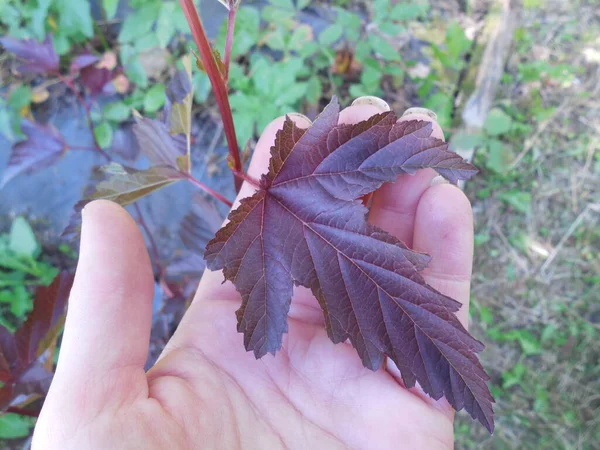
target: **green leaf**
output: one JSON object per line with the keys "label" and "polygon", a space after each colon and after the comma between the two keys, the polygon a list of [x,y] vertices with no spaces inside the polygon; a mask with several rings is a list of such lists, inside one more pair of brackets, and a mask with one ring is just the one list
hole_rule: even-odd
{"label": "green leaf", "polygon": [[380,55],[384,60],[389,61],[399,61],[401,60],[400,56],[398,52],[390,43],[380,36],[375,34],[369,34],[369,42],[373,50]]}
{"label": "green leaf", "polygon": [[116,14],[118,8],[119,0],[102,0],[103,8],[105,12],[106,18],[108,20],[110,20],[114,18]]}
{"label": "green leaf", "polygon": [[309,5],[311,2],[311,0],[297,0],[296,5],[297,10],[302,10],[309,6]]}
{"label": "green leaf", "polygon": [[452,138],[451,143],[453,148],[459,150],[467,150],[472,149],[481,145],[484,141],[484,137],[480,134],[474,134],[462,131],[455,134]]}
{"label": "green leaf", "polygon": [[301,51],[307,44],[313,40],[313,33],[312,28],[308,25],[298,25],[292,34],[288,43],[288,50]]}
{"label": "green leaf", "polygon": [[151,2],[142,6],[134,13],[127,16],[124,22],[118,37],[118,43],[124,43],[131,42],[150,32],[155,21],[159,14],[160,3]]}
{"label": "green leaf", "polygon": [[13,315],[23,320],[29,312],[33,309],[33,301],[23,283],[14,287],[14,289],[10,292],[10,310]]}
{"label": "green leaf", "polygon": [[512,190],[501,192],[498,197],[505,203],[513,207],[517,211],[526,214],[530,211],[531,202],[532,200],[531,193],[527,192],[523,192],[517,189],[512,189]]}
{"label": "green leaf", "polygon": [[13,110],[17,111],[31,103],[32,95],[32,90],[28,85],[22,84],[17,87],[10,93],[8,101],[8,106]]}
{"label": "green leaf", "polygon": [[[31,29],[34,34],[39,41],[44,40],[46,34],[45,27],[45,23],[48,15],[48,11],[53,0],[37,0],[37,6],[32,13],[31,18]],[[4,18],[4,15],[1,16]]]}
{"label": "green leaf", "polygon": [[406,28],[402,25],[392,22],[386,22],[381,24],[379,28],[380,31],[390,37],[394,38],[406,32]]}
{"label": "green leaf", "polygon": [[361,83],[367,91],[373,91],[377,90],[380,86],[381,79],[382,77],[382,73],[379,68],[375,68],[370,66],[365,65],[365,66],[361,74]]}
{"label": "green leaf", "polygon": [[507,146],[497,139],[490,139],[487,145],[488,154],[485,162],[487,168],[499,174],[503,174],[507,172],[510,167],[510,164],[513,159],[513,153],[510,147]]}
{"label": "green leaf", "polygon": [[137,57],[136,57],[125,65],[125,73],[129,80],[134,83],[140,88],[144,88],[148,86],[148,77],[144,68]]}
{"label": "green leaf", "polygon": [[39,246],[32,229],[27,221],[22,217],[17,217],[12,223],[9,238],[9,249],[15,254],[20,257],[35,258],[39,250]]}
{"label": "green leaf", "polygon": [[307,85],[306,94],[306,101],[311,105],[317,105],[322,95],[323,88],[322,83],[318,75],[313,75],[308,81]]}
{"label": "green leaf", "polygon": [[[290,85],[289,88],[282,92],[277,98],[276,104],[280,106],[295,106],[300,99],[306,95],[307,87],[307,83],[296,82]],[[269,121],[273,120],[271,118]]]}
{"label": "green leaf", "polygon": [[164,105],[165,101],[165,86],[162,84],[156,84],[149,89],[144,98],[144,110],[148,113],[152,113],[157,111]]}
{"label": "green leaf", "polygon": [[111,121],[118,123],[122,122],[126,120],[130,117],[131,113],[131,108],[127,106],[124,102],[116,102],[108,104],[104,107],[104,118]]}
{"label": "green leaf", "polygon": [[33,418],[12,413],[8,413],[0,416],[0,438],[5,439],[15,439],[28,437],[35,423],[35,419]]}
{"label": "green leaf", "polygon": [[390,19],[398,21],[407,21],[416,19],[422,17],[428,10],[430,6],[426,3],[406,3],[402,2],[394,6],[391,11],[390,15]]}
{"label": "green leaf", "polygon": [[54,4],[57,10],[60,11],[59,20],[59,28],[69,36],[74,36],[80,34],[88,38],[93,38],[93,25],[89,0],[54,0]]}
{"label": "green leaf", "polygon": [[[238,10],[232,51],[232,57],[246,54],[252,47],[256,45],[259,39],[260,21],[260,15],[259,10],[253,7],[243,6]],[[225,42],[226,28],[225,23],[220,30],[219,39],[222,49]]]}
{"label": "green leaf", "polygon": [[292,0],[269,0],[269,1],[272,5],[283,9],[294,10],[295,8]]}
{"label": "green leaf", "polygon": [[286,46],[285,43],[285,38],[284,34],[282,30],[278,28],[270,32],[265,35],[264,40],[265,44],[270,48],[274,50],[284,50]]}
{"label": "green leaf", "polygon": [[512,118],[502,110],[498,108],[493,108],[489,113],[484,124],[484,128],[487,133],[492,136],[497,136],[503,134],[507,132],[511,129],[512,125]]}
{"label": "green leaf", "polygon": [[322,31],[319,36],[319,43],[324,46],[329,46],[333,44],[340,39],[344,31],[342,25],[336,23],[329,26]]}
{"label": "green leaf", "polygon": [[175,12],[178,7],[176,3],[171,1],[162,3],[155,31],[158,42],[161,48],[165,48],[173,38],[176,32],[175,20]]}
{"label": "green leaf", "polygon": [[111,125],[107,122],[102,122],[94,128],[94,136],[96,136],[96,140],[99,146],[104,149],[109,148],[112,142],[113,134],[113,130]]}
{"label": "green leaf", "polygon": [[452,118],[451,118],[453,107],[453,97],[441,92],[437,92],[429,97],[425,102],[423,106],[435,112],[438,118],[438,122],[442,128],[451,126]]}
{"label": "green leaf", "polygon": [[349,91],[350,95],[354,98],[356,98],[364,96],[372,95],[372,92],[367,91],[362,84],[353,84],[352,86],[351,84]]}
{"label": "green leaf", "polygon": [[109,176],[106,180],[99,182],[96,186],[96,191],[88,198],[89,200],[104,199],[110,200],[115,202],[122,206],[126,206],[155,191],[172,184],[185,178],[183,174],[173,168],[164,166],[158,166],[152,167],[146,170],[139,170],[128,168],[116,163],[111,163],[101,169]]}
{"label": "green leaf", "polygon": [[[207,99],[211,91],[211,86],[210,81],[206,73],[200,72],[196,72],[193,77],[194,94],[194,98],[197,103],[204,103]],[[230,69],[230,75],[232,73]]]}
{"label": "green leaf", "polygon": [[446,34],[446,46],[448,50],[449,56],[453,59],[457,59],[461,57],[471,46],[471,42],[466,36],[464,30],[458,22],[454,22],[449,25]]}

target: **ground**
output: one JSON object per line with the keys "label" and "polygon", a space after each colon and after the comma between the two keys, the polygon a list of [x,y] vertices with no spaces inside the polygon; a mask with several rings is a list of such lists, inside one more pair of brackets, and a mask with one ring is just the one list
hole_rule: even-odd
{"label": "ground", "polygon": [[[493,436],[463,413],[456,415],[456,449],[595,449],[600,441],[600,42],[600,5],[594,0],[567,2],[563,0],[484,1],[447,1],[432,3],[425,16],[418,7],[399,10],[412,18],[385,24],[384,38],[390,46],[378,41],[379,55],[356,65],[360,41],[329,54],[317,52],[306,56],[306,66],[315,73],[304,74],[302,66],[278,64],[280,78],[290,77],[292,86],[304,86],[282,108],[297,108],[311,117],[333,92],[346,104],[365,91],[381,95],[398,112],[408,107],[425,105],[436,111],[453,145],[459,146],[462,109],[473,90],[486,38],[482,26],[500,5],[509,3],[516,12],[514,35],[504,71],[485,130],[476,139],[475,163],[482,172],[464,187],[475,212],[476,238],[470,330],[488,348],[481,354],[496,401],[496,430]],[[301,13],[301,21],[265,21],[265,35],[252,35],[251,14],[239,20],[249,47],[260,45],[263,51],[238,60],[238,80],[230,80],[236,97],[232,102],[236,119],[251,115],[257,99],[274,95],[272,102],[257,102],[260,108],[279,99],[279,93],[261,91],[270,87],[255,76],[262,69],[273,73],[270,65],[259,64],[265,49],[268,54],[293,54],[313,40],[325,48],[334,47],[340,28],[345,32],[352,27],[353,16],[335,29],[320,17],[332,7],[340,7],[365,20],[380,6],[405,4],[397,0],[298,2],[316,6],[318,14],[309,8]],[[214,100],[197,98],[195,139],[211,151],[194,155],[206,181],[222,186],[229,179]],[[164,83],[174,72],[165,61],[147,90],[137,90],[116,103],[148,111],[153,108],[152,84]],[[152,346],[153,355],[159,352],[186,304],[180,300],[174,312],[155,329],[159,337]],[[43,225],[34,228],[52,264],[57,233],[39,233]],[[149,223],[162,249],[169,248],[169,259],[173,245],[165,244],[174,232],[164,233],[160,223]],[[119,15],[101,26],[111,44],[117,43]],[[34,112],[64,96],[64,89],[50,87],[50,101],[34,101]],[[270,120],[272,115],[240,124],[246,135]],[[182,49],[182,40],[163,49],[169,58]],[[7,54],[0,57],[3,70],[13,64]],[[1,231],[9,228],[13,217],[0,220]],[[295,40],[280,43],[280,34],[295,36]],[[286,4],[286,0],[272,1],[272,6]],[[135,83],[134,72],[124,72]],[[99,161],[85,161],[88,167]],[[196,87],[204,86],[198,77]]]}

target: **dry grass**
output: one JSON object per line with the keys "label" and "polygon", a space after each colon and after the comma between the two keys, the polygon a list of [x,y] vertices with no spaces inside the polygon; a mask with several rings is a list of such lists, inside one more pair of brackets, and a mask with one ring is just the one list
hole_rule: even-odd
{"label": "dry grass", "polygon": [[[489,346],[483,355],[484,364],[491,373],[497,401],[497,429],[492,438],[462,414],[457,423],[457,448],[582,449],[600,448],[600,161],[600,61],[594,61],[594,54],[600,55],[600,7],[594,2],[555,1],[539,2],[540,6],[523,10],[521,37],[508,64],[508,73],[513,75],[512,81],[504,84],[498,100],[503,106],[524,112],[531,127],[520,141],[513,142],[519,162],[508,177],[485,174],[467,187],[476,213],[476,232],[483,243],[476,247],[472,330]],[[522,64],[541,60],[553,64],[566,64],[578,70],[572,80],[542,79],[524,83],[517,75]],[[511,189],[531,195],[530,212],[520,212],[501,201],[499,193]],[[535,120],[527,114],[534,104],[557,107],[555,111],[543,120]],[[532,333],[522,343],[516,335],[523,330]],[[480,195],[485,188],[491,189],[490,195]]]}

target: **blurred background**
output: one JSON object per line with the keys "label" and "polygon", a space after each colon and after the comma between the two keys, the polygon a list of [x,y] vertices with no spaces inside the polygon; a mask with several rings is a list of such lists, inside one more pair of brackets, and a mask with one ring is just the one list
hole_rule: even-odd
{"label": "blurred background", "polygon": [[[475,210],[475,261],[471,299],[471,332],[488,346],[481,356],[496,400],[497,427],[494,436],[460,412],[455,423],[456,449],[600,449],[600,3],[596,0],[243,0],[237,18],[229,91],[239,141],[247,162],[260,131],[274,118],[294,110],[313,118],[335,94],[345,107],[360,95],[382,96],[399,115],[408,107],[423,106],[435,111],[453,149],[474,162],[481,172],[464,186]],[[97,167],[110,159],[139,169],[149,165],[132,131],[134,109],[147,117],[159,117],[165,104],[165,87],[181,66],[181,58],[195,48],[177,0],[0,0],[0,325],[0,447],[29,449],[30,435],[51,377],[60,344],[59,330],[72,270],[77,262],[77,239],[62,234],[70,223],[74,206],[98,179]],[[196,193],[192,185],[179,183],[145,198],[130,210],[144,231],[156,274],[155,315],[148,366],[154,361],[180,320],[204,267],[201,253],[227,211]],[[194,176],[232,200],[234,194],[222,124],[206,74],[194,67],[193,84],[192,162]],[[225,40],[227,11],[218,0],[196,2],[208,35],[222,52]],[[34,329],[50,335],[24,357],[13,345]]]}

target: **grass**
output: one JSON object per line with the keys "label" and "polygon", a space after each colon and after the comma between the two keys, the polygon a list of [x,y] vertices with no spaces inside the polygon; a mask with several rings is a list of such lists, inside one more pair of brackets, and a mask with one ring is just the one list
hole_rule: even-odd
{"label": "grass", "polygon": [[477,242],[472,297],[472,331],[488,345],[483,357],[484,365],[491,373],[498,421],[495,435],[490,437],[461,415],[456,422],[457,448],[530,449],[593,449],[600,443],[600,364],[600,261],[599,257],[600,179],[599,147],[600,140],[598,88],[600,78],[598,64],[583,56],[599,51],[600,20],[593,14],[594,2],[578,2],[577,7],[558,1],[528,2],[521,15],[521,26],[516,33],[515,51],[509,61],[499,104],[520,120],[522,131],[504,139],[516,157],[522,153],[522,160],[507,176],[488,171],[466,187],[475,209]]}

